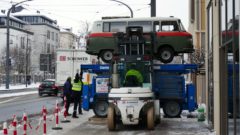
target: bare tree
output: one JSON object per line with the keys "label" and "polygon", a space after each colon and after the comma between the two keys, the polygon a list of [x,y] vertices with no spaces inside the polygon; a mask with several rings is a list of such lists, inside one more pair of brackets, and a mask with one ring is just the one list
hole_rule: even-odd
{"label": "bare tree", "polygon": [[79,32],[80,34],[84,34],[85,35],[89,33],[90,27],[90,22],[86,21],[82,21],[80,25],[81,25],[80,28]]}
{"label": "bare tree", "polygon": [[[25,53],[25,49],[21,49],[16,46],[12,48],[10,48],[10,70],[11,68],[12,72],[23,73],[25,72],[25,67],[26,63],[25,59],[26,55]],[[6,54],[6,48],[4,48],[1,53],[2,54],[1,61],[1,67],[3,68],[0,70],[4,72],[6,67],[6,56],[5,58]]]}
{"label": "bare tree", "polygon": [[81,47],[84,47],[86,43],[86,37],[89,33],[90,29],[90,22],[86,21],[82,21],[80,24],[81,26],[78,32],[79,33],[77,38],[78,48],[80,44]]}
{"label": "bare tree", "polygon": [[194,53],[190,54],[190,59],[191,63],[198,64],[203,66],[205,63],[205,53],[206,55],[204,48],[200,48],[202,49],[196,49]]}

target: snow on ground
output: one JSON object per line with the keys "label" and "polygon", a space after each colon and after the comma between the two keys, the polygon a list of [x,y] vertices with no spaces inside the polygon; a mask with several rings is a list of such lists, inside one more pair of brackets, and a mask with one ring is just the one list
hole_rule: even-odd
{"label": "snow on ground", "polygon": [[[37,87],[41,84],[39,83],[32,83],[31,85],[27,85],[27,88],[25,84],[11,85],[10,85],[8,90],[7,88],[6,90],[5,85],[1,85],[0,87],[0,91],[13,91],[13,90],[15,91],[24,89],[35,88],[39,88]],[[12,93],[14,92],[4,94],[4,93],[0,95],[0,98],[12,97],[26,95],[31,94],[35,94],[39,92],[37,91],[28,91],[24,92],[20,92]]]}
{"label": "snow on ground", "polygon": [[32,91],[28,92],[20,92],[16,93],[2,94],[1,93],[0,98],[3,98],[12,97],[25,95],[34,94],[38,93],[38,91]]}
{"label": "snow on ground", "polygon": [[41,84],[39,83],[32,83],[31,85],[27,85],[27,88],[25,84],[19,84],[13,85],[9,85],[9,89],[6,89],[5,86],[6,85],[1,85],[0,88],[0,90],[17,90],[21,89],[30,88],[36,88]]}

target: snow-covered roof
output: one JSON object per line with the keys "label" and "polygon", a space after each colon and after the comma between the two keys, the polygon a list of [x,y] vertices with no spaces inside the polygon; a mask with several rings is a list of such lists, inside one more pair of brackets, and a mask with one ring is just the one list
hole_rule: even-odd
{"label": "snow-covered roof", "polygon": [[78,35],[72,32],[72,28],[65,28],[61,27],[60,29],[60,33],[65,33],[70,34],[76,37]]}
{"label": "snow-covered roof", "polygon": [[71,29],[70,31],[65,28],[62,28],[61,26],[60,31],[61,32],[71,32]]}
{"label": "snow-covered roof", "polygon": [[[10,15],[10,19],[14,20],[23,24],[28,24],[28,23],[19,19],[15,17],[11,14]],[[0,17],[2,17],[6,18],[7,16],[8,15],[1,12],[0,13]]]}
{"label": "snow-covered roof", "polygon": [[32,11],[25,9],[24,9],[20,12],[12,13],[13,16],[35,16],[42,17],[50,21],[55,22],[57,21],[46,16],[40,12],[35,10],[36,11]]}

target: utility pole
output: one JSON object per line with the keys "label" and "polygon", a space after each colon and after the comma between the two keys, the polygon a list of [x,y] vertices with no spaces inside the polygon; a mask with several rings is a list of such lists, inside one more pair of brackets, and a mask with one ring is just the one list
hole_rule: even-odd
{"label": "utility pole", "polygon": [[150,7],[151,5],[151,17],[156,17],[156,0],[151,0]]}
{"label": "utility pole", "polygon": [[28,46],[29,38],[28,40],[28,35],[27,33],[27,38],[26,51],[26,64],[25,71],[26,75],[25,73],[25,80],[26,86],[27,88],[28,78]]}

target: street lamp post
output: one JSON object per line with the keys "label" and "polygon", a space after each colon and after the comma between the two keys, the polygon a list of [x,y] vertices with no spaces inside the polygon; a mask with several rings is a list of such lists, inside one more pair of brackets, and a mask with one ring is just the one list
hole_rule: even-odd
{"label": "street lamp post", "polygon": [[7,35],[6,48],[6,89],[9,89],[9,80],[10,82],[9,77],[9,73],[10,75],[9,71],[10,73],[9,67],[10,69],[9,64],[10,64],[9,61],[9,37],[10,33],[9,30],[10,32],[9,27],[9,19],[10,21],[9,17],[12,10],[14,8],[18,5],[25,2],[29,1],[33,1],[31,0],[24,0],[26,1],[22,1],[15,4],[11,6],[12,7],[8,10],[7,15],[6,21],[7,21],[6,23],[7,27],[6,25],[7,29],[7,33],[6,37]]}
{"label": "street lamp post", "polygon": [[110,0],[113,1],[120,3],[124,5],[130,10],[131,14],[131,18],[133,18],[133,12],[131,8],[129,8],[131,7],[126,4],[120,1],[116,0]]}

